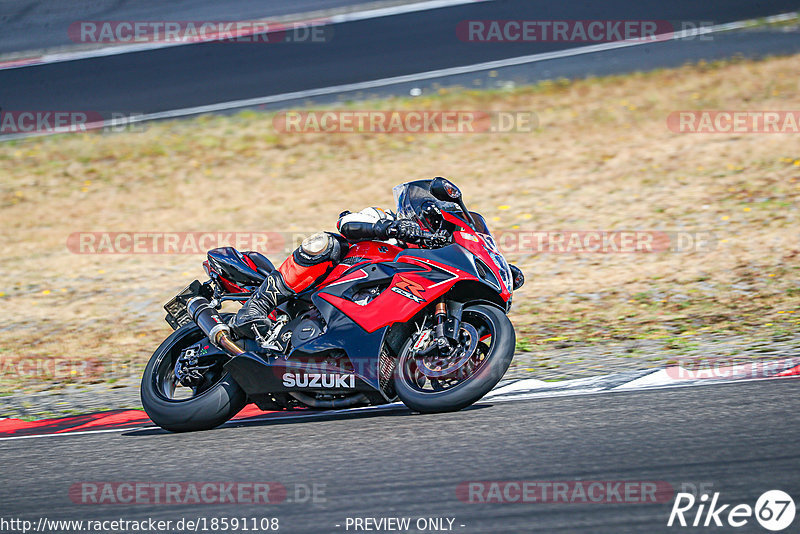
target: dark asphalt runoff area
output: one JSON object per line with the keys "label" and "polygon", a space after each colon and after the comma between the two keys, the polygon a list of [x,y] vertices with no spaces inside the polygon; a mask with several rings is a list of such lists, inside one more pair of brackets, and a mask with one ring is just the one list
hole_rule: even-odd
{"label": "dark asphalt runoff area", "polygon": [[[786,379],[731,384],[481,404],[458,413],[422,416],[401,410],[377,414],[270,423],[265,422],[188,434],[170,434],[155,430],[0,441],[0,517],[31,519],[162,519],[233,517],[279,517],[281,532],[344,533],[347,517],[453,518],[453,531],[468,533],[569,532],[605,533],[681,531],[665,527],[675,498],[671,491],[658,503],[573,504],[559,503],[470,504],[457,498],[456,488],[467,481],[663,481],[675,490],[698,488],[720,493],[719,502],[754,505],[759,494],[776,488],[800,499],[800,420],[800,380]],[[279,482],[287,488],[290,502],[271,505],[236,504],[108,505],[74,504],[67,495],[72,485],[83,482]],[[306,501],[305,489],[317,484],[317,503]],[[752,520],[737,532],[763,531]]]}
{"label": "dark asphalt runoff area", "polygon": [[366,0],[224,0],[178,0],[166,2],[162,0],[3,0],[0,4],[0,54],[45,49],[75,45],[68,35],[67,29],[71,23],[82,21],[150,21],[157,20],[180,21],[226,21],[255,20],[273,17],[280,17],[299,13],[335,10],[354,5],[377,3]]}
{"label": "dark asphalt runoff area", "polygon": [[[723,23],[793,11],[800,7],[798,0],[774,0],[766,3],[747,0],[677,0],[670,2],[656,0],[592,2],[584,1],[554,3],[548,0],[503,0],[477,3],[338,24],[328,30],[324,42],[264,43],[208,43],[173,47],[0,71],[0,108],[7,110],[42,110],[111,112],[145,114],[372,80],[584,46],[575,42],[478,43],[461,41],[456,34],[458,23],[467,20],[529,19],[536,20],[665,20],[679,24],[683,21]],[[771,50],[773,54],[792,49],[789,45]],[[644,62],[649,69],[660,65]],[[666,46],[670,43],[660,43],[648,46]]]}

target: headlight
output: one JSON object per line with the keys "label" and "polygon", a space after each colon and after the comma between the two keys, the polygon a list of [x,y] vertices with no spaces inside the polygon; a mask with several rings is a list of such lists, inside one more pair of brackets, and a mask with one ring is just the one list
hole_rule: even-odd
{"label": "headlight", "polygon": [[513,277],[509,265],[497,247],[492,237],[486,234],[479,234],[486,245],[490,256],[495,264],[498,268],[503,284],[509,291],[513,291]]}

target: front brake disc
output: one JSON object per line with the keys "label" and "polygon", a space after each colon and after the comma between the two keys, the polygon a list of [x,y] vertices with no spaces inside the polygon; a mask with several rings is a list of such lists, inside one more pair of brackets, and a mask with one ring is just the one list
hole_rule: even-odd
{"label": "front brake disc", "polygon": [[450,355],[441,355],[437,349],[433,354],[424,356],[418,359],[417,362],[420,373],[429,378],[442,378],[453,374],[466,364],[474,354],[479,342],[479,336],[475,327],[468,323],[463,322],[459,334],[459,344]]}

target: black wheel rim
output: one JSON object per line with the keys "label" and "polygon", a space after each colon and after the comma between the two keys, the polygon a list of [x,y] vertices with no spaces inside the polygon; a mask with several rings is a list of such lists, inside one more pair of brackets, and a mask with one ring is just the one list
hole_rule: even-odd
{"label": "black wheel rim", "polygon": [[462,321],[470,324],[478,332],[479,340],[474,353],[465,364],[459,367],[453,374],[438,378],[430,378],[421,372],[417,360],[411,353],[412,340],[407,341],[402,350],[398,364],[398,378],[404,382],[408,387],[420,393],[433,394],[444,392],[458,387],[480,372],[486,365],[496,341],[497,330],[491,318],[485,313],[477,309],[468,309],[463,312]]}
{"label": "black wheel rim", "polygon": [[220,355],[213,355],[202,365],[208,368],[204,370],[202,380],[195,385],[185,386],[179,383],[174,372],[176,363],[182,352],[193,345],[202,342],[208,343],[208,339],[199,328],[195,327],[187,330],[175,340],[169,348],[163,352],[155,364],[152,372],[153,388],[157,396],[165,401],[178,403],[190,401],[206,393],[223,380],[226,374],[222,366],[228,358]]}

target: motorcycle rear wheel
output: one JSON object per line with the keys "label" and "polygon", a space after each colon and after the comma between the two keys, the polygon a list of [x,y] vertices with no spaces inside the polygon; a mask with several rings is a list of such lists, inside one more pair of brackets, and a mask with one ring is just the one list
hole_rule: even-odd
{"label": "motorcycle rear wheel", "polygon": [[247,404],[247,395],[229,374],[220,370],[221,364],[197,387],[192,388],[191,396],[181,398],[175,393],[179,388],[174,373],[175,362],[183,350],[206,337],[195,323],[189,323],[175,330],[156,350],[147,365],[143,375],[140,389],[142,405],[152,421],[163,429],[175,432],[182,432],[212,429],[226,422],[242,409]]}
{"label": "motorcycle rear wheel", "polygon": [[421,371],[411,351],[413,338],[406,341],[401,349],[395,374],[395,388],[401,401],[411,409],[423,413],[436,413],[457,411],[473,404],[489,392],[501,379],[509,367],[514,354],[516,339],[513,326],[503,311],[491,305],[477,304],[463,309],[462,322],[466,322],[473,326],[480,336],[480,342],[469,362],[451,376],[435,379],[428,378]]}

